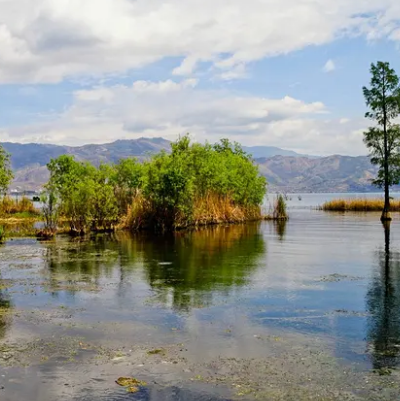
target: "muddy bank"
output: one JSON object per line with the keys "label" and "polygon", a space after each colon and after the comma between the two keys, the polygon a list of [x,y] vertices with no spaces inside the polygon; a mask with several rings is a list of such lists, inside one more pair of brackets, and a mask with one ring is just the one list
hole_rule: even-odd
{"label": "muddy bank", "polygon": [[[335,357],[333,343],[327,338],[312,338],[294,333],[281,333],[259,329],[256,335],[245,330],[239,333],[226,329],[224,333],[217,322],[208,329],[209,338],[215,339],[214,343],[205,342],[173,329],[163,335],[154,326],[117,322],[106,324],[99,322],[85,323],[76,317],[78,310],[59,308],[48,312],[16,310],[13,315],[16,332],[11,331],[0,344],[0,383],[2,399],[16,400],[37,394],[37,398],[28,399],[45,401],[60,398],[96,400],[109,399],[126,399],[126,390],[118,387],[114,381],[121,376],[130,376],[146,381],[148,385],[135,395],[129,395],[130,399],[161,399],[225,400],[229,399],[316,400],[392,400],[400,395],[398,370],[370,372],[358,364],[350,364]],[[356,344],[352,352],[362,352]]]}

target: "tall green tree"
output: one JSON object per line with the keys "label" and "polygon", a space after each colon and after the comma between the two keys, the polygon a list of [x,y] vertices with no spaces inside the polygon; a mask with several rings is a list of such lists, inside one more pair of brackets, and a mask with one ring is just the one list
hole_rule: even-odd
{"label": "tall green tree", "polygon": [[10,160],[10,156],[4,149],[0,144],[0,195],[5,195],[11,182],[13,178],[13,174],[11,168]]}
{"label": "tall green tree", "polygon": [[366,117],[375,121],[376,126],[369,128],[364,134],[364,141],[371,154],[371,162],[379,167],[378,175],[374,184],[384,189],[385,197],[384,208],[382,212],[381,220],[386,221],[391,220],[390,211],[390,203],[389,190],[390,186],[400,183],[400,126],[393,122],[400,113],[400,93],[399,78],[387,62],[378,62],[372,65],[370,70],[371,74],[370,88],[363,87],[363,93],[369,110],[366,114]]}

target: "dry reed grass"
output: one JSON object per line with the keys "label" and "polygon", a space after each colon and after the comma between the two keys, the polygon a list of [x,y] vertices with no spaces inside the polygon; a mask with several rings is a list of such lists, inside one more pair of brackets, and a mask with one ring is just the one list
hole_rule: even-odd
{"label": "dry reed grass", "polygon": [[205,196],[196,198],[193,210],[193,225],[204,225],[226,223],[239,223],[247,221],[258,220],[262,218],[260,206],[244,206],[235,204],[229,197],[222,197],[215,194],[208,194]]}
{"label": "dry reed grass", "polygon": [[[351,198],[349,199],[337,199],[324,203],[320,208],[321,210],[328,211],[339,211],[343,212],[348,211],[354,211],[363,212],[372,211],[381,212],[384,207],[384,198],[376,198],[372,199],[364,198]],[[392,212],[400,211],[400,200],[390,200],[390,208]]]}
{"label": "dry reed grass", "polygon": [[262,217],[260,207],[256,206],[243,207],[235,204],[231,199],[213,194],[196,198],[193,204],[193,210],[191,216],[188,216],[178,210],[171,216],[169,211],[154,208],[152,203],[139,194],[134,199],[132,204],[128,209],[127,215],[123,218],[120,226],[130,229],[134,231],[147,230],[152,228],[165,229],[174,229],[178,230],[194,226],[201,226],[225,223],[239,223],[247,221],[260,220]]}
{"label": "dry reed grass", "polygon": [[120,223],[119,228],[128,228],[134,231],[138,231],[143,230],[147,228],[153,212],[150,202],[145,199],[141,194],[139,194],[133,198],[132,204],[128,208],[126,216],[123,216]]}
{"label": "dry reed grass", "polygon": [[40,214],[40,211],[36,208],[31,200],[26,197],[22,197],[20,200],[16,199],[6,196],[1,199],[0,204],[0,215],[13,215],[17,214],[38,215]]}

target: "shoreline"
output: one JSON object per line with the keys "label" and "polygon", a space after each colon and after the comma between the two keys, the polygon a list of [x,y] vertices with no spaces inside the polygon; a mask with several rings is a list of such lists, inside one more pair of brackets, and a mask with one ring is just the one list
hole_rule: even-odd
{"label": "shoreline", "polygon": [[278,222],[287,222],[290,217],[276,217],[269,215],[263,215],[258,218],[254,218],[238,221],[216,221],[204,223],[198,223],[189,225],[185,227],[178,227],[173,230],[160,230],[156,231],[144,228],[136,230],[132,230],[122,225],[118,225],[112,229],[108,229],[90,230],[84,233],[75,232],[71,231],[69,227],[59,228],[54,235],[43,235],[43,229],[33,227],[36,223],[44,223],[39,217],[14,217],[0,218],[0,226],[6,227],[6,239],[21,238],[36,238],[39,240],[50,240],[58,235],[68,235],[72,237],[84,237],[92,235],[110,234],[118,232],[127,232],[133,234],[153,234],[166,235],[189,232],[198,230],[221,226],[234,226],[265,221]]}

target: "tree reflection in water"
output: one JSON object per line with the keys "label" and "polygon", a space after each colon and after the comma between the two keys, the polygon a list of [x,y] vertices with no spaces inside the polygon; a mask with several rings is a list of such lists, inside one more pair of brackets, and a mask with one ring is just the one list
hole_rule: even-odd
{"label": "tree reflection in water", "polygon": [[[7,329],[11,322],[10,321],[11,317],[10,315],[11,307],[11,303],[7,294],[5,290],[0,288],[0,341],[5,336]],[[1,283],[0,281],[0,285],[1,287]]]}
{"label": "tree reflection in water", "polygon": [[370,315],[368,319],[368,331],[367,340],[369,344],[373,369],[392,368],[399,364],[400,360],[399,356],[400,350],[400,252],[395,252],[390,250],[390,222],[384,222],[385,244],[385,250],[378,252],[379,268],[374,276],[369,290],[367,294],[367,307]]}
{"label": "tree reflection in water", "polygon": [[265,254],[265,243],[261,234],[259,224],[248,224],[225,227],[220,226],[178,235],[167,240],[143,242],[144,263],[149,284],[157,293],[155,300],[178,310],[188,310],[193,307],[203,307],[213,305],[213,299],[220,294],[227,294],[241,286],[246,285],[250,276],[256,268],[261,256]]}
{"label": "tree reflection in water", "polygon": [[250,276],[256,268],[261,256],[265,254],[265,243],[258,223],[227,226],[219,226],[158,237],[146,235],[133,236],[125,233],[97,236],[87,241],[69,241],[63,240],[47,245],[47,269],[49,290],[56,297],[60,290],[73,297],[76,292],[88,290],[100,290],[102,279],[119,277],[116,296],[130,300],[132,288],[130,284],[144,279],[153,291],[153,301],[178,310],[188,310],[193,307],[199,307],[211,305],[215,296],[226,294],[247,283]]}
{"label": "tree reflection in water", "polygon": [[283,241],[285,237],[286,233],[286,228],[287,220],[278,220],[274,222],[274,225],[275,231],[280,241]]}

